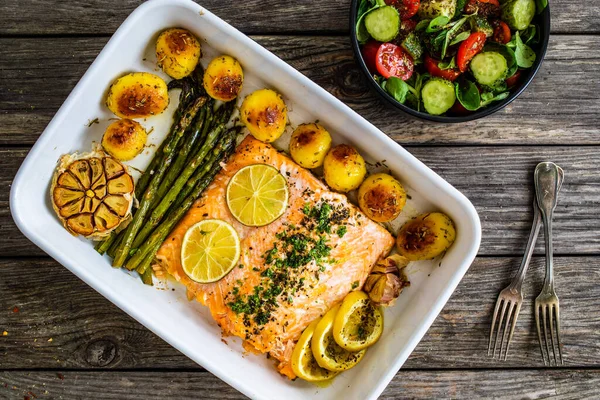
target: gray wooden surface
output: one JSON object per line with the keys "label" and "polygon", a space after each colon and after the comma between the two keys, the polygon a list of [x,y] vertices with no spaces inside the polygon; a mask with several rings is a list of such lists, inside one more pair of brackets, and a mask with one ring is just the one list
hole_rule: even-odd
{"label": "gray wooden surface", "polygon": [[[245,2],[206,0],[202,4],[244,32],[355,109],[469,197],[481,215],[483,239],[479,256],[425,337],[381,397],[385,398],[548,398],[575,399],[600,397],[600,285],[600,122],[600,4],[581,1],[551,0],[552,34],[548,55],[536,79],[523,95],[503,111],[480,121],[456,125],[433,124],[407,119],[386,107],[370,92],[353,59],[348,36],[349,0],[317,1],[250,0]],[[118,25],[142,1],[134,0],[89,0],[82,2],[50,0],[0,0],[0,238],[0,334],[6,330],[8,336],[0,336],[0,399],[72,399],[152,399],[175,398],[237,399],[243,396],[183,356],[49,258],[20,234],[12,221],[7,201],[12,179],[27,152]],[[555,239],[557,284],[563,310],[565,367],[545,369],[540,356],[530,307],[543,279],[543,247],[540,239],[525,287],[526,298],[508,361],[500,363],[485,356],[491,311],[498,291],[508,283],[519,262],[531,224],[532,172],[536,162],[552,159],[566,169],[566,179],[556,213]]]}

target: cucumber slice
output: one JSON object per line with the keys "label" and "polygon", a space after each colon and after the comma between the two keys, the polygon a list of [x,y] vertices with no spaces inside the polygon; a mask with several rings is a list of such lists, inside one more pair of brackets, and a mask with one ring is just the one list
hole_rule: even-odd
{"label": "cucumber slice", "polygon": [[386,42],[390,41],[396,37],[399,31],[400,20],[398,12],[393,6],[383,6],[372,11],[367,14],[364,21],[366,29],[373,39],[382,42]]}
{"label": "cucumber slice", "polygon": [[454,86],[451,82],[441,78],[432,78],[423,86],[421,94],[424,106],[427,112],[432,115],[441,115],[450,109],[454,104],[456,100],[455,90]]}
{"label": "cucumber slice", "polygon": [[536,9],[535,0],[508,0],[502,7],[502,18],[512,29],[519,30],[525,30],[530,24],[535,15]]}
{"label": "cucumber slice", "polygon": [[500,81],[506,78],[508,67],[506,58],[500,53],[492,51],[479,53],[471,60],[470,67],[473,75],[479,84],[491,87],[494,87]]}

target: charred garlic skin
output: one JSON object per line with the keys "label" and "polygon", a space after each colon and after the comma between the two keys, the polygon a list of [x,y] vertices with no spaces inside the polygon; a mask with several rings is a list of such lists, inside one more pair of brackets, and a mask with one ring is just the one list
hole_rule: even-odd
{"label": "charred garlic skin", "polygon": [[93,240],[100,240],[104,238],[126,221],[130,219],[134,196],[134,184],[131,176],[122,164],[101,150],[96,150],[90,153],[64,155],[60,160],[53,177],[51,188],[51,198],[54,210],[66,229],[75,236],[80,235]]}
{"label": "charred garlic skin", "polygon": [[403,270],[409,263],[408,259],[397,254],[394,254],[378,262],[373,268],[364,285],[363,289],[368,295],[371,300],[378,305],[389,306],[393,304],[405,287],[410,286],[410,283]]}

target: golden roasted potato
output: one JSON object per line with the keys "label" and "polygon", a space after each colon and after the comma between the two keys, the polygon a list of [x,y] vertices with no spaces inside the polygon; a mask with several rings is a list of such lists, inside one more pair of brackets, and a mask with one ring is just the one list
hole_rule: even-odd
{"label": "golden roasted potato", "polygon": [[287,121],[287,109],[281,95],[270,89],[261,89],[255,91],[246,97],[243,102],[240,109],[240,116],[241,120],[255,138],[264,142],[272,142],[279,138],[284,132]]}
{"label": "golden roasted potato", "polygon": [[394,178],[390,175],[383,173],[378,173],[368,176],[360,187],[358,193],[358,200],[361,210],[371,219],[378,222],[387,222],[392,220],[398,216],[402,210],[406,202],[406,193],[402,185]]}
{"label": "golden roasted potato", "polygon": [[169,103],[169,99],[167,85],[164,80],[154,74],[143,72],[130,73],[117,79],[111,86],[109,90],[106,102],[108,108],[117,116],[123,118],[144,118],[162,113],[167,107]]}
{"label": "golden roasted potato", "polygon": [[449,248],[454,242],[456,235],[455,228],[452,220],[445,214],[438,212],[433,212],[420,215],[405,223],[398,233],[396,245],[399,253],[411,261],[430,259],[437,257]]}
{"label": "golden roasted potato", "polygon": [[171,28],[162,32],[157,39],[156,44],[156,54],[158,65],[167,74],[175,79],[181,79],[191,74],[196,67],[201,56],[201,47],[199,41],[192,33],[185,29],[175,28]]}
{"label": "golden roasted potato", "polygon": [[203,83],[205,89],[209,96],[215,99],[227,102],[235,99],[241,91],[243,82],[243,72],[240,63],[233,57],[226,55],[222,55],[213,59],[207,67],[204,74]]}
{"label": "golden roasted potato", "polygon": [[332,189],[341,192],[348,192],[359,187],[367,173],[364,159],[362,157],[354,147],[345,144],[341,144],[334,147],[329,151],[324,160],[324,176],[327,183]]}
{"label": "golden roasted potato", "polygon": [[127,161],[132,159],[139,154],[140,154],[144,147],[147,139],[147,133],[143,126],[134,120],[126,119],[120,119],[110,124],[107,128],[102,139],[102,145],[105,151],[119,161]]}
{"label": "golden roasted potato", "polygon": [[302,124],[298,126],[292,134],[289,149],[291,155],[294,161],[305,168],[316,168],[323,164],[325,157],[331,146],[331,137],[328,131],[320,125],[316,123]]}

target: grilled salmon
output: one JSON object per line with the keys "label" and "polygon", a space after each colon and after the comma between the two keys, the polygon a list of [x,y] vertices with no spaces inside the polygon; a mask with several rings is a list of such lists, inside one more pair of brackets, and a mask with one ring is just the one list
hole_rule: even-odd
{"label": "grilled salmon", "polygon": [[[271,146],[248,136],[241,143],[212,183],[180,222],[163,244],[157,255],[161,268],[187,287],[189,297],[206,305],[225,336],[234,335],[243,338],[245,349],[259,353],[266,353],[278,362],[278,371],[290,378],[295,378],[290,362],[293,347],[305,328],[353,290],[362,287],[373,265],[390,251],[394,243],[393,236],[382,227],[369,219],[343,195],[331,191],[308,171]],[[259,163],[275,166],[288,181],[289,199],[287,210],[279,219],[263,227],[250,227],[240,224],[230,213],[226,204],[226,187],[231,177],[241,168]],[[200,284],[190,279],[182,269],[181,260],[182,241],[186,231],[202,219],[221,219],[231,224],[240,236],[241,254],[238,266],[217,283]]]}

